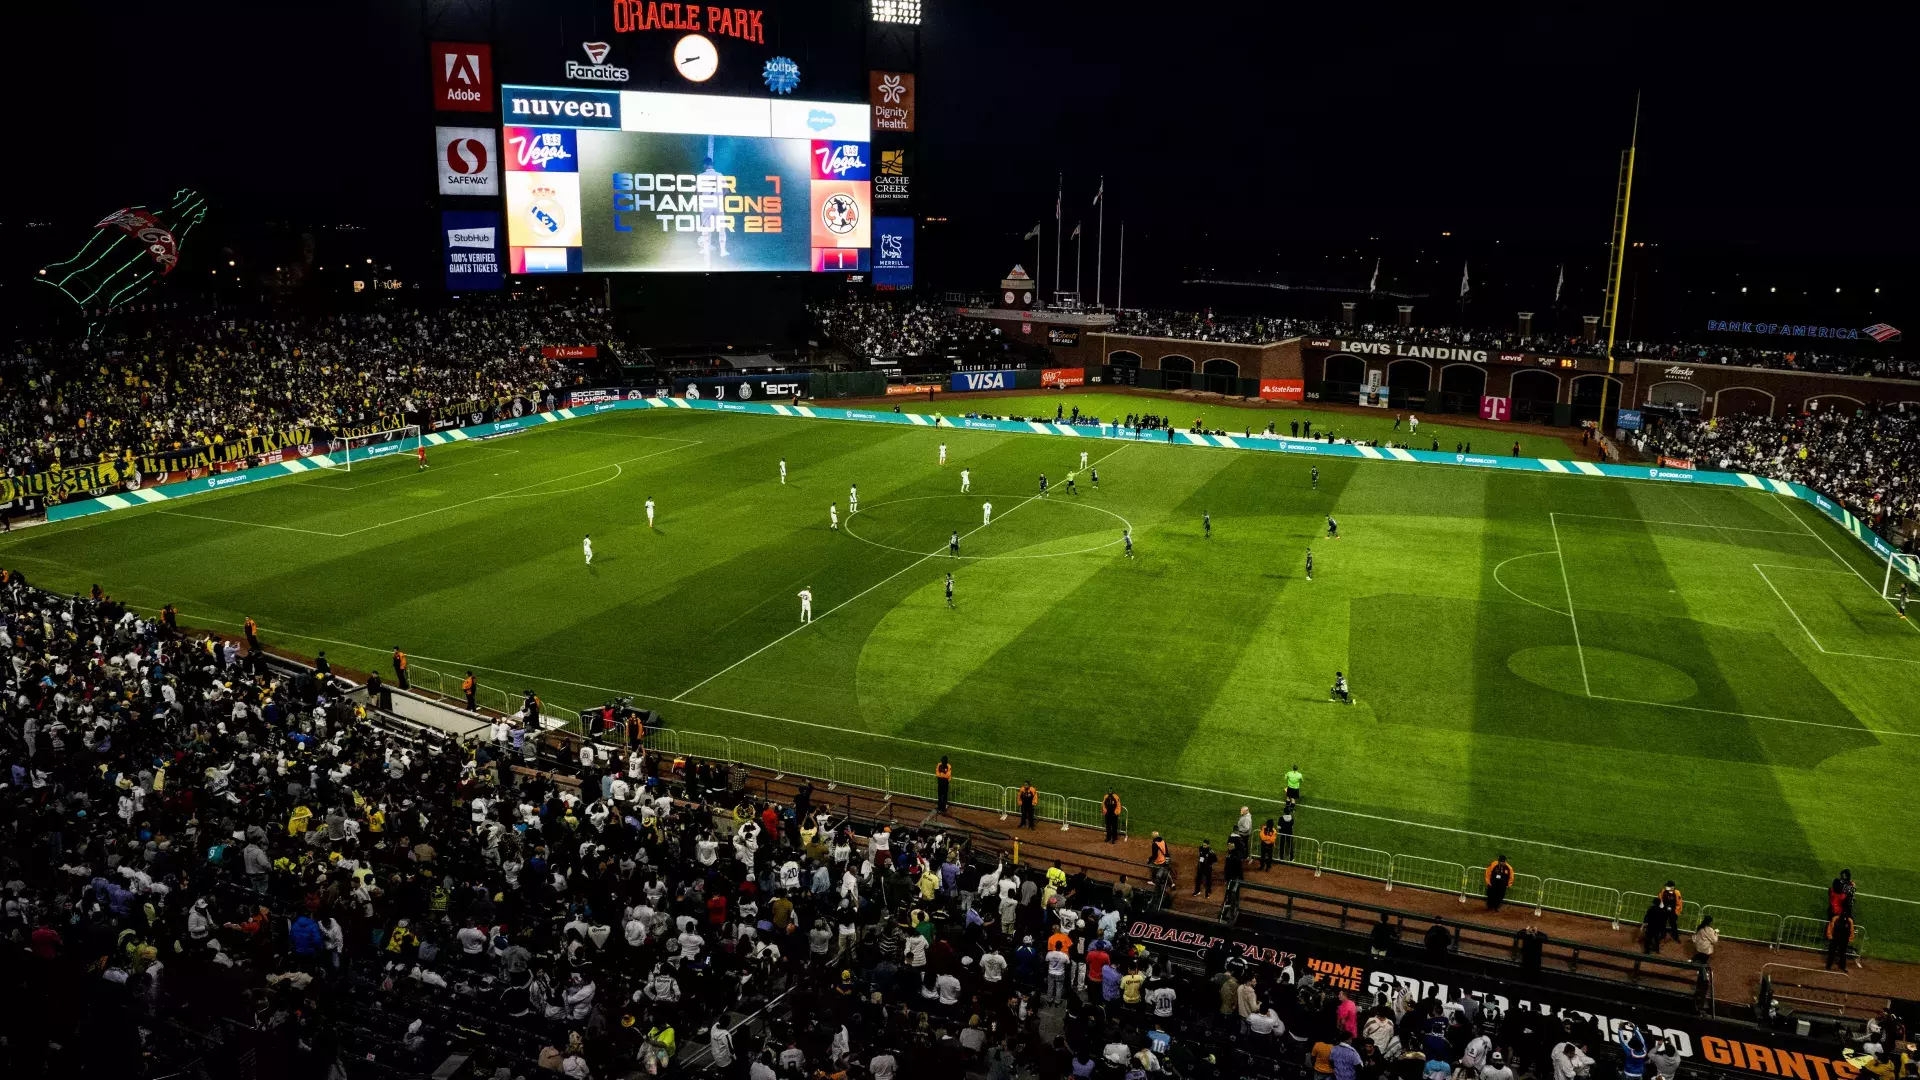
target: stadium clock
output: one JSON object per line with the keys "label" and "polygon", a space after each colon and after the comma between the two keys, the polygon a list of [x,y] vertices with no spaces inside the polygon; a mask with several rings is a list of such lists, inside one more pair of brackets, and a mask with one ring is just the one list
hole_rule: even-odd
{"label": "stadium clock", "polygon": [[696,83],[705,81],[712,77],[717,68],[718,59],[716,47],[710,39],[700,34],[687,34],[676,43],[673,54],[676,70],[685,78]]}

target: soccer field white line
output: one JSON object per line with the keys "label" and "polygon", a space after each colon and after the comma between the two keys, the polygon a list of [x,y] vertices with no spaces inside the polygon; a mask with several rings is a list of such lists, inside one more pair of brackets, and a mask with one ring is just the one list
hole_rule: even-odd
{"label": "soccer field white line", "polygon": [[1571,589],[1562,545],[1557,530],[1557,516],[1550,512],[1549,519],[1559,560],[1568,606],[1566,614],[1570,621],[1575,639],[1576,654],[1579,661],[1585,690],[1588,697],[1593,696],[1579,631]]}
{"label": "soccer field white line", "polygon": [[222,523],[333,538],[338,538],[346,534],[259,522],[186,512],[163,507],[155,510],[156,514],[181,518]]}
{"label": "soccer field white line", "polygon": [[1500,578],[1500,570],[1509,563],[1521,559],[1546,555],[1557,555],[1558,551],[1540,551],[1511,557],[1496,565],[1493,571],[1493,578],[1500,587],[1523,602],[1563,617],[1570,617],[1568,612],[1562,611],[1534,601],[1506,585]]}
{"label": "soccer field white line", "polygon": [[[395,476],[358,484],[335,484],[310,481],[307,485],[309,489],[329,492],[350,493],[410,478],[417,479],[428,473],[436,474],[483,462],[492,457],[512,455],[522,453],[520,449],[503,449],[480,457],[476,457],[425,470],[418,469]],[[398,462],[406,460],[406,454],[394,454],[383,460]],[[332,470],[318,470],[320,476]]]}
{"label": "soccer field white line", "polygon": [[701,444],[699,440],[691,440],[676,446],[612,463],[608,463],[475,498],[334,535],[344,538],[491,500],[509,496],[560,481],[659,456],[692,446]]}
{"label": "soccer field white line", "polygon": [[1634,517],[1621,517],[1614,515],[1551,511],[1549,516],[1606,520],[1633,524],[1664,525],[1691,528],[1776,535],[1802,536],[1800,531],[1727,526],[1709,523],[1675,521]]}
{"label": "soccer field white line", "polygon": [[[1876,586],[1860,572],[1858,568],[1809,526],[1805,519],[1792,510],[1792,504],[1787,503],[1775,492],[1773,497],[1780,502],[1800,525],[1807,535],[1811,535],[1825,547],[1836,561],[1840,562],[1870,589],[1878,599],[1886,601],[1880,588]],[[1920,626],[1908,620],[1901,620],[1911,629],[1920,634]],[[1894,658],[1877,657],[1882,660]]]}
{"label": "soccer field white line", "polygon": [[[802,631],[818,620],[809,620],[792,629],[710,676],[667,700],[683,702],[686,696],[714,681]],[[824,619],[942,553],[942,549],[937,548],[825,612],[819,619]],[[1001,515],[1001,519],[1040,498],[1040,493],[1027,497]],[[962,535],[964,540],[991,526],[990,520]],[[1095,465],[1126,449],[1124,445],[1093,461]]]}
{"label": "soccer field white line", "polygon": [[[653,694],[415,653],[416,660],[511,676],[517,679],[686,706],[773,721],[801,727],[978,756],[1192,792],[1220,795],[1248,802],[1263,801],[1276,803],[1283,801],[1270,794],[1250,794],[1182,782],[1051,762],[1030,757],[784,717],[755,711],[674,699]],[[1821,890],[1826,886],[1619,853],[1324,806],[1309,806],[1315,810],[1346,817],[1570,853],[1590,855],[1646,865],[1687,870],[1776,885]],[[264,627],[262,633],[358,649],[376,655],[384,655],[388,650],[345,640]],[[1920,900],[1881,894],[1860,893],[1870,898],[1920,907]],[[1854,728],[1876,734],[1909,735],[1881,729]],[[207,624],[239,625],[229,620],[193,620]]]}
{"label": "soccer field white line", "polygon": [[1790,570],[1846,576],[1843,571],[1835,571],[1822,568],[1803,568],[1755,563],[1753,566],[1819,652],[1826,655],[1851,657],[1914,664],[1920,664],[1920,659],[1891,657],[1874,654],[1862,654],[1853,652],[1829,650],[1818,640],[1765,571],[1764,566],[1771,566],[1776,569]]}

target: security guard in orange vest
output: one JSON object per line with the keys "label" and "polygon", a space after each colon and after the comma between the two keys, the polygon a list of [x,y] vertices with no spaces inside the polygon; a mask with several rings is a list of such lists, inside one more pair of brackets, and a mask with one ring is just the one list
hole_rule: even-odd
{"label": "security guard in orange vest", "polygon": [[1172,868],[1169,859],[1169,851],[1167,843],[1158,831],[1154,831],[1151,837],[1148,864],[1151,876],[1156,886],[1162,886],[1171,889],[1173,885]]}
{"label": "security guard in orange vest", "polygon": [[1119,838],[1120,816],[1124,809],[1117,793],[1110,791],[1103,799],[1103,810],[1106,833],[1106,843],[1117,843]]}
{"label": "security guard in orange vest", "polygon": [[1270,870],[1273,862],[1274,850],[1278,835],[1274,819],[1268,818],[1259,834],[1260,841],[1259,868],[1262,871]]}
{"label": "security guard in orange vest", "polygon": [[943,814],[947,812],[952,774],[952,768],[947,756],[943,755],[936,767],[935,773],[936,779],[937,812]]}
{"label": "security guard in orange vest", "polygon": [[1027,828],[1035,828],[1037,819],[1037,791],[1029,781],[1021,787],[1018,794],[1020,818],[1020,826]]}
{"label": "security guard in orange vest", "polygon": [[410,689],[407,672],[408,664],[408,657],[397,645],[392,652],[392,664],[398,687],[402,690]]}
{"label": "security guard in orange vest", "polygon": [[1486,908],[1490,911],[1498,911],[1504,902],[1505,896],[1515,877],[1515,871],[1504,854],[1500,854],[1487,867],[1484,875]]}
{"label": "security guard in orange vest", "polygon": [[628,744],[632,747],[639,747],[643,744],[646,732],[642,714],[636,710],[628,710],[625,719],[625,731]]}
{"label": "security guard in orange vest", "polygon": [[472,671],[468,669],[462,683],[462,689],[466,702],[466,707],[469,712],[477,711],[476,695],[477,681]]}
{"label": "security guard in orange vest", "polygon": [[1680,916],[1683,909],[1683,897],[1681,891],[1673,880],[1668,880],[1656,899],[1664,918],[1665,924],[1664,931],[1675,941],[1680,940]]}

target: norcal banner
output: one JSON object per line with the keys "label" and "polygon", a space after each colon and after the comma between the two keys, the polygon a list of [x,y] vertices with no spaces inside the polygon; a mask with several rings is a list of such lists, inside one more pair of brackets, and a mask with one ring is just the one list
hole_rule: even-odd
{"label": "norcal banner", "polygon": [[1497,421],[1507,421],[1511,420],[1510,398],[1506,397],[1482,396],[1480,400],[1480,409],[1479,414],[1481,419]]}

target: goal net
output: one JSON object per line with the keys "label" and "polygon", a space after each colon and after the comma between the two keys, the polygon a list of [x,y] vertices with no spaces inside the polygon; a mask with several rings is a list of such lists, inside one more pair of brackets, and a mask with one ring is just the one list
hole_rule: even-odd
{"label": "goal net", "polygon": [[1912,599],[1920,601],[1920,556],[1896,552],[1889,556],[1885,570],[1882,592],[1883,599],[1893,600],[1904,591]]}
{"label": "goal net", "polygon": [[419,425],[408,426],[330,441],[326,453],[309,459],[310,463],[318,467],[349,471],[381,458],[410,453],[421,445],[422,433]]}

